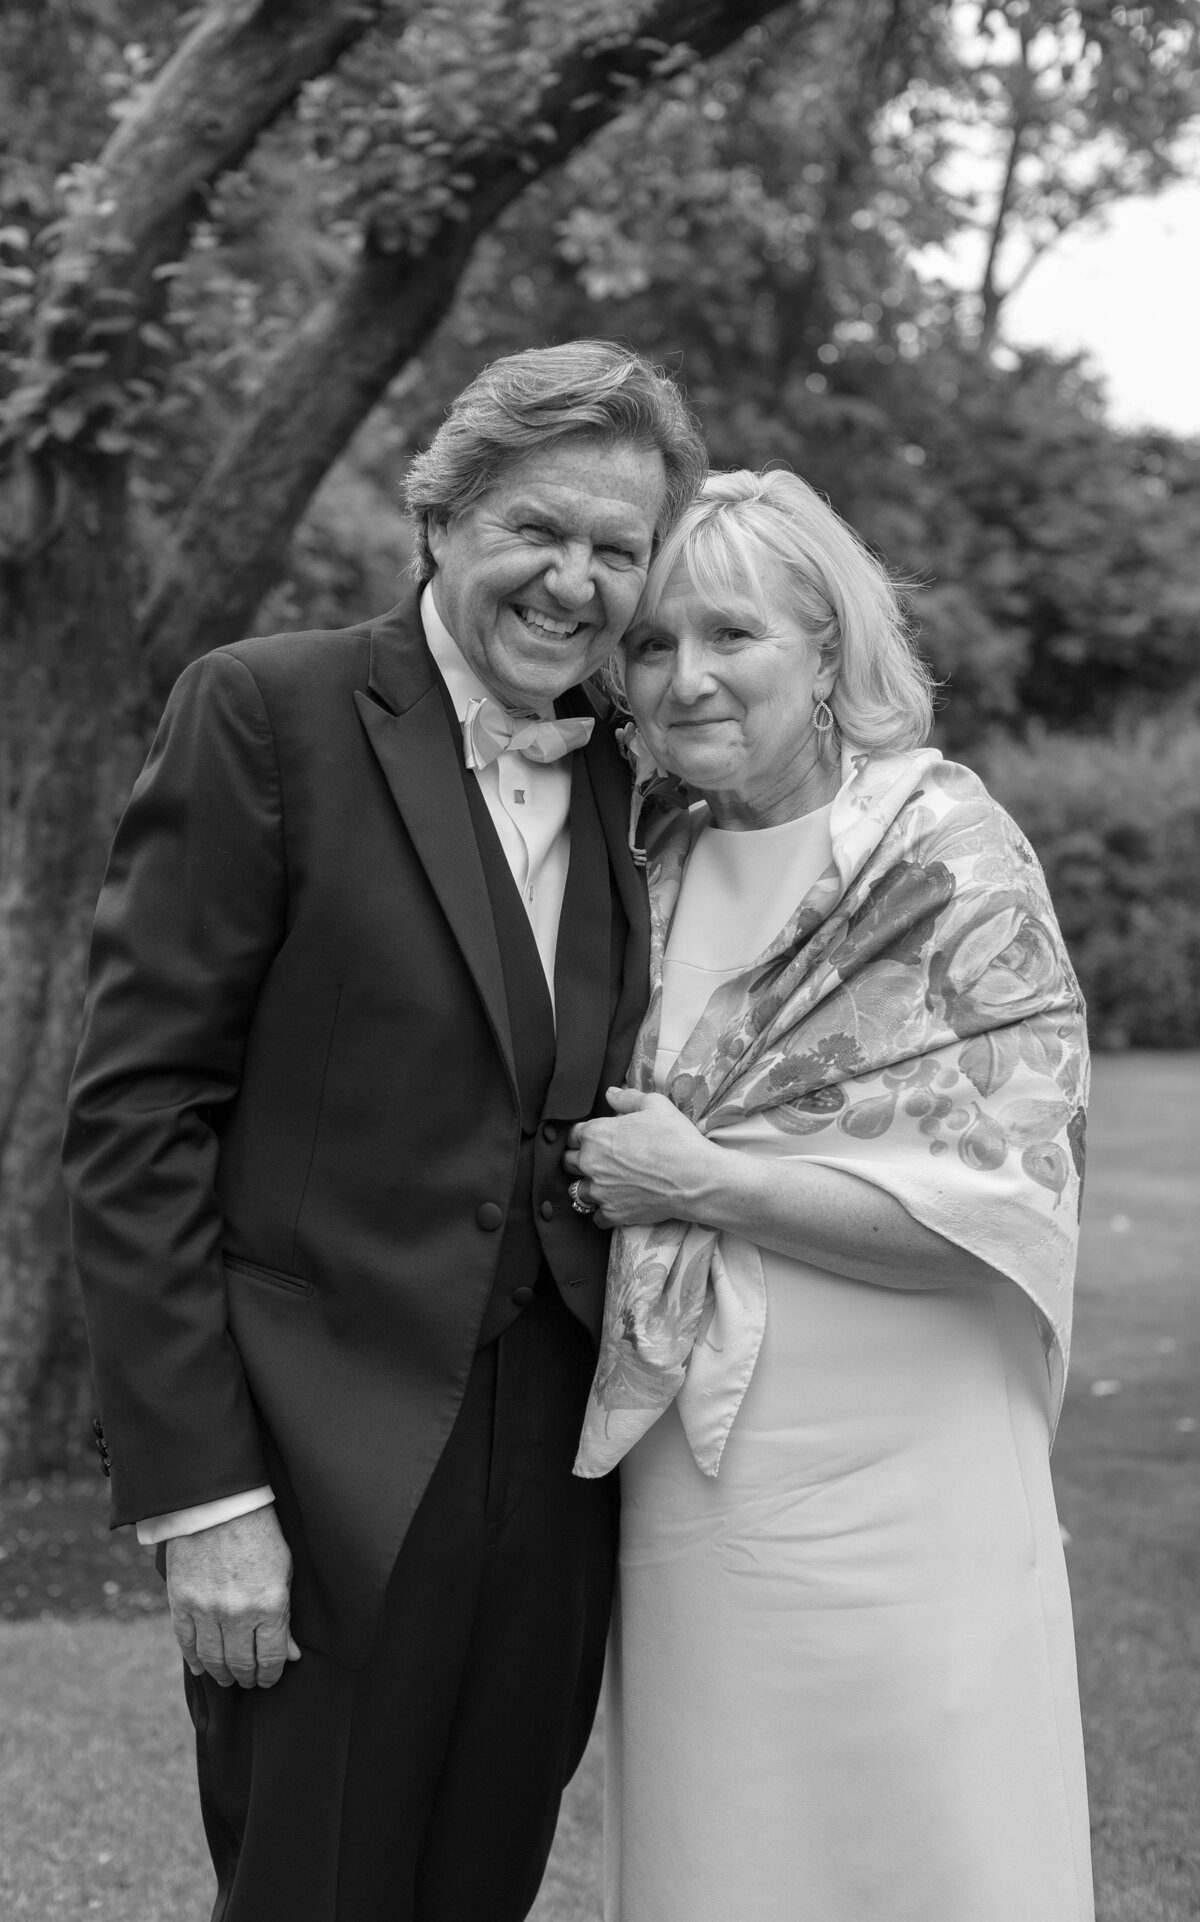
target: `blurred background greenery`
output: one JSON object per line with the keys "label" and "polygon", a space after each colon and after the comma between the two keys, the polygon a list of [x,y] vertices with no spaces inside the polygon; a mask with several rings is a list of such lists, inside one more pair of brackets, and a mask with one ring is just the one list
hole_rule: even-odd
{"label": "blurred background greenery", "polygon": [[65,1465],[90,1415],[82,1326],[65,1241],[55,1150],[86,938],[107,839],[173,675],[190,656],[241,633],[351,622],[392,605],[409,548],[399,497],[406,463],[464,382],[496,353],[586,333],[630,340],[679,375],[719,465],[785,462],[816,484],[907,581],[914,629],[942,684],[937,744],[978,768],[1026,829],[1045,864],[1101,1048],[1200,1046],[1200,443],[1114,425],[1087,365],[1006,340],[1007,300],[1042,252],[1107,206],[1185,177],[1195,151],[1200,75],[1194,0],[1123,4],[939,0],[397,0],[258,8],[145,0],[7,0],[0,26],[0,979],[0,1474]]}
{"label": "blurred background greenery", "polygon": [[[63,1089],[74,1050],[84,952],[107,842],[175,672],[197,653],[245,633],[352,622],[392,606],[409,551],[400,497],[405,465],[464,382],[494,354],[586,333],[630,340],[679,376],[720,465],[787,463],[819,487],[908,583],[913,627],[942,684],[937,744],[978,768],[1038,848],[1086,994],[1100,1062],[1081,1274],[1080,1340],[1055,1466],[1077,1606],[1103,1922],[1182,1922],[1200,1898],[1195,1836],[1195,1120],[1200,996],[1200,442],[1116,425],[1086,362],[1013,344],[1009,305],[1035,262],[1112,206],[1196,175],[1200,80],[1197,0],[278,0],[5,0],[0,7],[0,1618],[0,1782],[18,1843],[0,1864],[4,1913],[142,1918],[206,1913],[209,1896],[160,1585],[126,1534],[107,1536],[104,1492],[86,1455],[92,1395],[57,1168]],[[596,1913],[597,1755],[575,1787],[539,1913],[554,1922]]]}

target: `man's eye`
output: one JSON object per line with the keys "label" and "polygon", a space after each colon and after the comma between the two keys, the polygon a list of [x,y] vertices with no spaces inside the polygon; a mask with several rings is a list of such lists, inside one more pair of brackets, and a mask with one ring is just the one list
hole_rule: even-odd
{"label": "man's eye", "polygon": [[544,524],[529,522],[521,524],[520,531],[524,537],[541,542],[554,542],[557,538],[556,530]]}
{"label": "man's eye", "polygon": [[630,550],[614,547],[608,547],[601,550],[608,566],[619,571],[628,571],[639,565],[638,557]]}

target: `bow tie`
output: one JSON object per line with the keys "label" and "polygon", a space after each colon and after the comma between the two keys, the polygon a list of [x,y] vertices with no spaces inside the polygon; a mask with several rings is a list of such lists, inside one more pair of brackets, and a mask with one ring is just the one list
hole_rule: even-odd
{"label": "bow tie", "polygon": [[468,769],[480,769],[508,750],[514,750],[533,762],[546,763],[559,759],[587,742],[596,724],[592,718],[537,719],[511,713],[493,699],[470,699],[462,725],[465,763]]}

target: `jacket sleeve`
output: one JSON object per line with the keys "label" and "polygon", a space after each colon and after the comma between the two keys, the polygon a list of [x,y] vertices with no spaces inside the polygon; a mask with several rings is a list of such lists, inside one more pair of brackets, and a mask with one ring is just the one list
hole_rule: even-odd
{"label": "jacket sleeve", "polygon": [[220,651],[193,664],[178,682],[115,839],[95,921],[80,1047],[70,1091],[64,1157],[72,1233],[111,1465],[114,1526],[256,1487],[269,1479],[245,1375],[227,1326],[221,1219],[215,1184],[220,1129],[239,1084],[245,1041],[260,985],[285,932],[286,881],[279,771],[267,710],[251,671],[235,655]]}

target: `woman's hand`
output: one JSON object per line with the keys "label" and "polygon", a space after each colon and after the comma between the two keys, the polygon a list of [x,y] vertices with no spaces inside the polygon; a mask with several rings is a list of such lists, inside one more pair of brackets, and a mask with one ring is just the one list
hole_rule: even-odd
{"label": "woman's hand", "polygon": [[579,1201],[595,1207],[594,1221],[602,1228],[648,1224],[669,1219],[697,1220],[696,1206],[705,1189],[713,1157],[722,1155],[665,1096],[609,1087],[605,1094],[615,1118],[598,1118],[572,1126],[563,1164],[579,1182]]}

